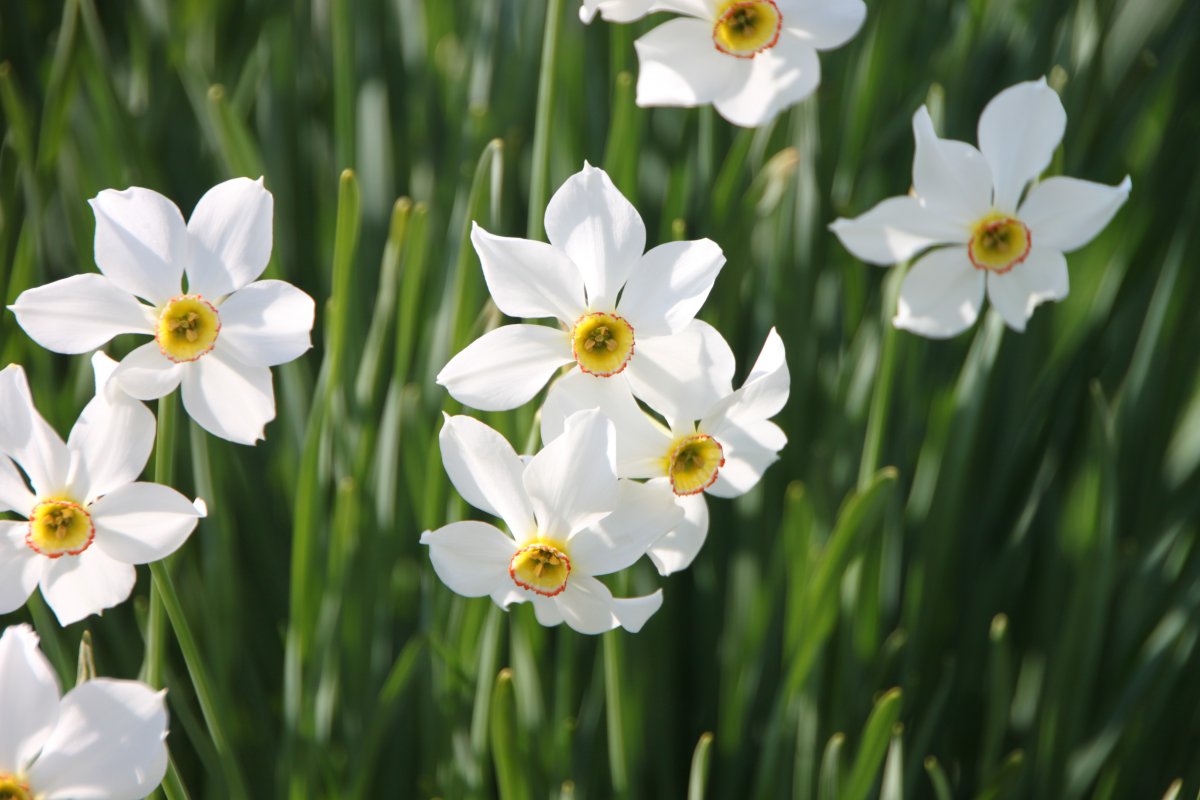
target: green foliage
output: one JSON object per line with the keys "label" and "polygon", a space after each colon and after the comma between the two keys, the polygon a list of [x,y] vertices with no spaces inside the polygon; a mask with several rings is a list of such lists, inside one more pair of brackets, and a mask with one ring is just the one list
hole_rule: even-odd
{"label": "green foliage", "polygon": [[[188,619],[195,639],[171,637],[144,569],[132,603],[61,631],[38,598],[3,624],[31,618],[68,686],[85,632],[97,675],[131,677],[161,667],[172,711],[170,797],[362,797],[1059,798],[1192,797],[1200,788],[1200,548],[1200,270],[1200,88],[1200,5],[1176,0],[875,0],[861,35],[823,58],[819,93],[759,131],[734,130],[710,110],[636,109],[634,38],[658,22],[580,25],[575,0],[143,1],[139,3],[5,2],[0,10],[0,293],[7,304],[22,290],[91,268],[93,219],[86,200],[106,187],[151,186],[189,210],[206,188],[230,176],[263,174],[277,204],[271,272],[318,298],[317,348],[275,374],[279,416],[255,449],[213,440],[176,415],[175,486],[206,499],[212,513],[186,547],[157,573],[169,579],[165,611]],[[504,612],[448,592],[433,575],[419,533],[469,513],[442,473],[436,438],[441,412],[459,410],[432,378],[453,352],[499,320],[467,238],[472,219],[502,235],[540,234],[544,198],[586,160],[604,166],[646,217],[651,244],[682,236],[714,238],[730,259],[702,315],[727,335],[744,375],[771,325],[783,335],[794,383],[780,421],[791,441],[758,490],[732,503],[713,501],[710,539],[692,569],[661,582],[645,564],[619,579],[637,593],[664,585],[666,605],[641,633],[591,638],[538,626],[527,606]],[[1047,74],[1070,114],[1065,143],[1051,170],[1112,184],[1131,173],[1132,197],[1100,239],[1070,256],[1071,296],[1036,313],[1024,335],[1009,333],[993,314],[955,341],[927,341],[889,328],[896,278],[849,257],[825,226],[909,187],[912,113],[927,101],[944,135],[971,141],[979,110],[1002,87]],[[5,312],[0,318],[0,363],[24,363],[43,413],[64,433],[92,389],[87,361],[42,352]],[[515,442],[536,446],[533,407],[483,417]],[[543,37],[548,6],[559,26]]]}

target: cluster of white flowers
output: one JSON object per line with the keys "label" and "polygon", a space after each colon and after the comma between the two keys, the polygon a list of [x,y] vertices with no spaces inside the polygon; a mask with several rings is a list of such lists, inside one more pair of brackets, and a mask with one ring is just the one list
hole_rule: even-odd
{"label": "cluster of white flowers", "polygon": [[456,522],[422,535],[438,575],[453,590],[468,597],[489,596],[500,606],[532,601],[538,621],[548,626],[564,622],[582,633],[599,633],[619,626],[637,632],[662,603],[661,590],[641,598],[615,598],[597,577],[622,570],[648,554],[663,576],[688,567],[703,545],[709,525],[704,493],[733,498],[754,487],[787,440],[771,419],[787,401],[789,382],[782,341],[773,329],[743,387],[732,389],[735,360],[729,345],[713,327],[695,318],[726,260],[719,246],[708,240],[672,242],[647,250],[642,218],[603,171],[587,165],[560,188],[548,205],[544,222],[550,243],[500,237],[476,227],[472,236],[493,301],[509,317],[555,319],[558,325],[513,324],[486,333],[453,358],[437,378],[457,401],[482,410],[507,410],[529,402],[557,374],[541,410],[542,451],[523,460],[499,433],[468,416],[447,417],[439,438],[445,469],[467,503],[502,520],[508,532],[478,521]]}
{"label": "cluster of white flowers", "polygon": [[[92,356],[96,390],[65,442],[36,409],[24,369],[14,364],[0,371],[0,510],[20,517],[0,522],[0,615],[22,608],[37,586],[64,627],[124,602],[134,589],[137,565],[162,560],[182,546],[207,512],[203,500],[191,501],[171,487],[139,480],[156,442],[156,419],[141,401],[164,397],[181,385],[184,408],[201,427],[229,441],[253,444],[276,413],[270,367],[295,359],[309,349],[315,306],[310,296],[283,281],[257,279],[266,270],[272,247],[273,199],[261,182],[242,178],[221,183],[204,195],[187,224],[171,200],[144,188],[101,192],[91,203],[96,216],[95,257],[101,272],[76,275],[22,293],[11,308],[21,326],[39,344],[58,353],[92,352],[122,333],[149,333],[155,340],[132,351],[119,364],[99,351]],[[98,679],[82,684],[61,699],[58,684],[28,628],[14,627],[0,639],[0,798],[143,798],[159,785],[167,766],[164,695],[138,683]]]}

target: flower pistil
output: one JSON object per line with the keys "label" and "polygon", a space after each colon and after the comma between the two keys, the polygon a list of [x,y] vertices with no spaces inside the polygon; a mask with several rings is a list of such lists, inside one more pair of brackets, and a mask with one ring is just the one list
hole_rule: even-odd
{"label": "flower pistil", "polygon": [[774,0],[734,0],[725,4],[718,15],[713,31],[713,43],[720,52],[739,58],[753,58],[759,53],[771,48],[778,42],[783,24],[783,17]]}
{"label": "flower pistil", "polygon": [[523,547],[513,555],[509,565],[509,574],[517,586],[547,597],[553,597],[565,590],[571,570],[571,561],[563,550],[556,546],[544,542],[540,542]]}
{"label": "flower pistil", "polygon": [[635,345],[634,328],[622,317],[613,313],[594,312],[582,315],[575,323],[572,333],[573,354],[582,371],[598,377],[610,377],[624,370],[634,353]]}
{"label": "flower pistil", "polygon": [[723,448],[713,437],[705,434],[694,434],[675,441],[666,459],[668,476],[674,493],[681,496],[698,494],[716,482],[720,468],[725,464]]}
{"label": "flower pistil", "polygon": [[195,361],[212,350],[215,345],[221,326],[219,315],[215,307],[200,295],[181,295],[167,302],[159,313],[155,336],[162,354],[174,363],[181,363]]}
{"label": "flower pistil", "polygon": [[968,245],[968,255],[975,268],[1003,274],[1027,259],[1032,245],[1032,237],[1028,227],[1019,220],[994,211],[980,220],[972,227],[972,235]]}
{"label": "flower pistil", "polygon": [[[67,555],[76,556],[84,552],[91,544],[95,535],[95,530],[90,514],[79,504],[66,499],[49,499],[41,502],[33,508],[26,537],[26,544],[36,552],[53,559]],[[0,792],[0,800],[4,800],[4,795]]]}

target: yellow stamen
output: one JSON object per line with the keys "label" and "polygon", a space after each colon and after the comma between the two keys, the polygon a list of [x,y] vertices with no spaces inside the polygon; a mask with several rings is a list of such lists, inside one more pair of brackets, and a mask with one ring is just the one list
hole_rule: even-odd
{"label": "yellow stamen", "polygon": [[774,46],[778,41],[783,25],[782,15],[774,0],[733,0],[724,4],[719,13],[713,32],[714,45],[720,52],[740,58],[750,58]]}
{"label": "yellow stamen", "polygon": [[608,377],[620,373],[627,365],[634,352],[635,346],[634,329],[625,319],[615,314],[597,312],[585,314],[576,321],[572,332],[573,354],[582,371],[600,377]]}
{"label": "yellow stamen", "polygon": [[992,212],[979,220],[973,227],[972,236],[968,244],[968,255],[975,268],[1003,274],[1027,259],[1032,243],[1032,237],[1028,227],[1019,220],[997,212]]}
{"label": "yellow stamen", "polygon": [[0,800],[31,800],[32,794],[28,784],[21,782],[14,776],[10,774],[0,774]]}
{"label": "yellow stamen", "polygon": [[665,465],[674,493],[681,496],[697,494],[703,491],[716,481],[720,469],[725,463],[722,446],[711,436],[704,434],[696,434],[680,438],[674,443],[665,459]]}
{"label": "yellow stamen", "polygon": [[26,543],[33,550],[52,559],[68,555],[74,556],[83,553],[92,543],[94,536],[94,527],[89,513],[80,505],[67,499],[50,499],[39,503],[34,509],[29,521]]}
{"label": "yellow stamen", "polygon": [[509,573],[516,585],[547,597],[553,597],[565,590],[571,569],[570,559],[559,546],[543,543],[535,543],[520,549],[510,560]]}
{"label": "yellow stamen", "polygon": [[164,356],[176,363],[195,361],[212,350],[218,337],[221,327],[219,316],[215,307],[199,295],[183,295],[170,300],[160,311],[155,337]]}

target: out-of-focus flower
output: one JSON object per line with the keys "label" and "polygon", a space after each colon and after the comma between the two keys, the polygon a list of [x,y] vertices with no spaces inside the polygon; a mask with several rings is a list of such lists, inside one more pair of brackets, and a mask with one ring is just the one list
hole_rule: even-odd
{"label": "out-of-focus flower", "polygon": [[139,800],[149,795],[162,781],[168,765],[165,694],[139,682],[98,678],[80,684],[63,696],[53,668],[38,647],[38,637],[27,624],[8,627],[0,638],[0,773],[0,798],[7,800],[74,800],[81,797],[108,800]]}
{"label": "out-of-focus flower", "polygon": [[694,318],[725,261],[722,250],[710,240],[669,242],[644,253],[646,231],[640,216],[602,170],[587,165],[556,192],[546,209],[545,224],[550,244],[493,235],[476,226],[472,236],[492,298],[500,310],[511,317],[558,318],[561,328],[527,324],[504,325],[482,336],[452,358],[436,378],[460,402],[481,410],[509,410],[531,400],[561,366],[572,364],[594,385],[616,380],[656,407],[669,403],[669,398],[687,398],[685,410],[706,407],[730,385],[734,365],[726,344],[714,328]]}
{"label": "out-of-focus flower", "polygon": [[[272,247],[273,197],[259,181],[239,178],[216,185],[201,198],[187,224],[173,202],[153,191],[135,186],[124,191],[105,190],[90,202],[96,216],[95,257],[100,272],[73,276],[22,293],[11,308],[25,331],[44,348],[70,354],[93,351],[121,333],[151,334],[155,340],[136,349],[122,361],[114,377],[125,391],[139,400],[159,399],[181,385],[184,408],[197,423],[216,436],[247,445],[263,438],[263,427],[276,415],[270,367],[292,361],[309,349],[315,307],[312,298],[292,285],[278,280],[256,280],[267,267]],[[186,273],[187,292],[180,290]]]}
{"label": "out-of-focus flower", "polygon": [[1131,192],[1129,177],[1116,187],[1065,177],[1052,177],[1025,188],[1047,168],[1065,131],[1066,115],[1059,97],[1043,80],[1018,84],[1001,92],[983,109],[978,128],[979,149],[965,143],[937,138],[928,110],[923,106],[913,118],[916,147],[913,171],[913,195],[888,198],[858,218],[837,220],[830,226],[847,248],[865,262],[886,265],[910,259],[928,248],[936,248],[917,259],[903,282],[894,325],[931,338],[951,337],[971,326],[978,317],[985,293],[1011,329],[1023,331],[1035,308],[1044,301],[1065,299],[1069,285],[1065,254],[1088,244],[1107,224]]}
{"label": "out-of-focus flower", "polygon": [[[592,391],[571,375],[553,385],[542,410],[542,440],[553,441],[563,432],[566,419],[581,409],[596,407],[612,420],[615,428],[617,476],[627,479],[650,479],[645,485],[656,492],[660,502],[675,503],[684,511],[684,519],[647,551],[663,576],[688,567],[704,544],[708,528],[708,513],[704,493],[726,498],[739,496],[754,487],[786,443],[785,433],[769,419],[780,411],[788,399],[790,380],[782,340],[773,328],[744,386],[717,401],[697,419],[667,419],[667,428],[645,413],[628,394],[617,391]],[[648,490],[647,499],[656,498]]]}
{"label": "out-of-focus flower", "polygon": [[659,504],[650,489],[638,483],[618,480],[615,471],[615,443],[612,423],[593,408],[566,419],[563,434],[525,463],[499,433],[468,416],[447,417],[440,438],[443,461],[452,483],[468,503],[505,521],[508,533],[481,521],[456,522],[423,534],[421,542],[429,546],[432,563],[440,579],[456,593],[469,597],[489,596],[503,608],[515,602],[533,602],[538,621],[549,627],[564,622],[581,633],[596,634],[619,626],[636,633],[662,604],[661,589],[646,597],[617,598],[594,576],[620,571],[636,562],[653,542],[678,524],[683,514],[677,507]]}
{"label": "out-of-focus flower", "polygon": [[[0,511],[14,511],[28,521],[0,521],[0,613],[8,613],[24,605],[37,585],[63,626],[119,604],[129,597],[136,579],[135,565],[164,559],[183,544],[206,512],[202,501],[191,502],[175,490],[155,483],[137,482],[153,448],[156,422],[149,410],[108,382],[116,363],[100,352],[93,356],[97,390],[64,443],[34,407],[24,371],[14,364],[0,371]],[[28,478],[28,485],[14,466],[14,460]]]}
{"label": "out-of-focus flower", "polygon": [[756,127],[771,121],[779,112],[805,98],[817,88],[821,78],[817,51],[840,47],[860,30],[867,10],[862,0],[584,0],[579,15],[586,24],[598,13],[609,22],[628,22],[658,10],[684,15],[661,24],[634,43],[640,62],[636,101],[639,106],[697,106],[711,103],[726,120],[743,127]]}

